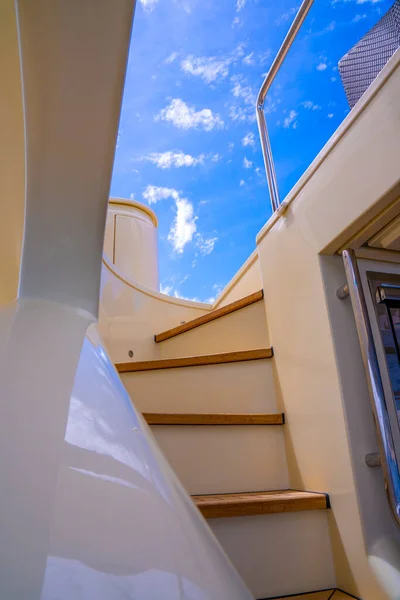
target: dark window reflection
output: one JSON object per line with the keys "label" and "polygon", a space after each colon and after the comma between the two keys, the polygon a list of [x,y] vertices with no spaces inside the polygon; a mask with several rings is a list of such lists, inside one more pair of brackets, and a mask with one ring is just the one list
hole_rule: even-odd
{"label": "dark window reflection", "polygon": [[389,306],[384,302],[376,305],[376,308],[380,330],[386,357],[391,384],[396,410],[398,422],[400,427],[400,354],[399,350],[400,344],[400,307]]}

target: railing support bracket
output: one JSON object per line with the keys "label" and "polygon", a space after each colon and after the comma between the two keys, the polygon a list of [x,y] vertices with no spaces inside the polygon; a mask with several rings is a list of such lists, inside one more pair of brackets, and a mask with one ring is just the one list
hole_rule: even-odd
{"label": "railing support bracket", "polygon": [[377,453],[367,453],[365,456],[365,462],[367,466],[373,468],[381,466],[381,462],[379,453],[375,452]]}
{"label": "railing support bracket", "polygon": [[349,289],[348,284],[344,284],[344,285],[337,289],[336,291],[336,295],[338,299],[342,300],[348,297],[349,295]]}

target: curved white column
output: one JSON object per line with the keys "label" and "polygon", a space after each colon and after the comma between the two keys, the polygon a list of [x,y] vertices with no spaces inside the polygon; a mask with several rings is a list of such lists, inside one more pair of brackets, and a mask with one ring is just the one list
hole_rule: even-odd
{"label": "curved white column", "polygon": [[108,258],[125,276],[150,289],[158,291],[159,287],[158,265],[157,218],[153,210],[146,205],[139,202],[122,198],[111,198],[109,202],[104,245],[104,251]]}
{"label": "curved white column", "polygon": [[34,0],[17,0],[22,69],[26,143],[26,216],[20,287],[20,296],[47,298],[85,309],[97,317],[102,252],[108,199],[133,12],[133,0]]}

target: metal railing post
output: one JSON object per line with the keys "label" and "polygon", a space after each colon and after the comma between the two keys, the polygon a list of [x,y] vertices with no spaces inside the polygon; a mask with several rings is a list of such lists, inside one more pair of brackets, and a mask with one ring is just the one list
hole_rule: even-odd
{"label": "metal railing post", "polygon": [[294,40],[314,1],[315,0],[304,0],[300,7],[278,52],[261,87],[257,98],[256,107],[257,120],[268,184],[272,207],[274,212],[280,207],[280,201],[273,157],[269,138],[264,109],[265,101],[268,91],[286,56]]}

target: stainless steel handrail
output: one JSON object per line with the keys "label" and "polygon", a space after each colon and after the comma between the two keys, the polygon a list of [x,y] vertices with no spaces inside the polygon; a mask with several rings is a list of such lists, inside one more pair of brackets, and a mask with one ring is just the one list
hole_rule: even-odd
{"label": "stainless steel handrail", "polygon": [[260,137],[269,190],[273,211],[276,211],[280,205],[279,195],[275,169],[265,116],[264,109],[265,100],[269,89],[285,58],[294,40],[314,1],[315,0],[304,0],[299,9],[285,38],[279,50],[261,87],[257,98],[256,111]]}
{"label": "stainless steel handrail", "polygon": [[372,408],[375,419],[381,461],[387,493],[392,512],[397,523],[400,527],[400,480],[399,467],[397,461],[385,396],[378,360],[361,279],[354,251],[346,249],[343,253],[344,265],[360,344],[370,395]]}

